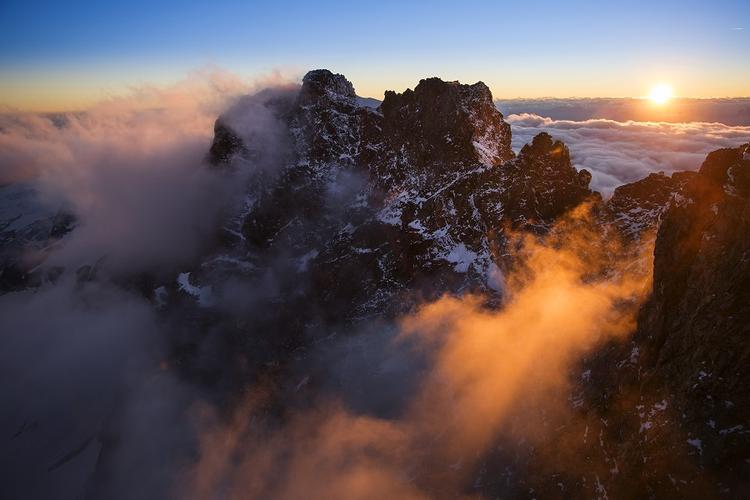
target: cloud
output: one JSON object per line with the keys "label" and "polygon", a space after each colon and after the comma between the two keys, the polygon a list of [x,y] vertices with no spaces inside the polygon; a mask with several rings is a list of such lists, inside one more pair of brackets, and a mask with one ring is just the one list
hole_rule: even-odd
{"label": "cloud", "polygon": [[[248,99],[241,96],[262,86],[283,85],[278,75],[250,83],[216,70],[195,73],[185,80],[169,87],[145,86],[133,89],[129,95],[102,102],[86,112],[47,116],[32,114],[8,114],[0,116],[0,184],[18,181],[33,182],[43,201],[50,206],[63,206],[78,218],[78,227],[48,262],[72,267],[93,263],[104,257],[103,264],[116,273],[171,269],[188,264],[211,244],[218,215],[230,206],[242,187],[242,180],[208,168],[203,162],[212,140],[214,119],[227,107],[242,108],[246,119],[265,131],[279,129],[262,101],[248,108]],[[262,138],[267,151],[276,151],[282,147],[267,134]]]}
{"label": "cloud", "polygon": [[750,140],[750,126],[730,126],[719,123],[706,123],[698,122],[684,123],[617,121],[605,119],[591,119],[580,121],[551,119],[532,114],[513,114],[506,118],[512,127],[514,148],[518,150],[538,133],[544,130],[567,144],[571,152],[573,164],[578,168],[585,168],[592,172],[592,187],[607,196],[619,185],[640,179],[652,172],[662,171],[668,174],[676,171],[697,170],[708,152],[725,147],[735,147]]}
{"label": "cloud", "polygon": [[696,99],[696,98],[678,98],[669,99],[668,105],[655,105],[650,99],[640,98],[568,98],[516,99],[497,101],[498,108],[507,115],[528,113],[559,120],[572,120],[605,119],[623,122],[629,121],[682,123],[693,122],[716,122],[728,125],[750,126],[750,97]]}
{"label": "cloud", "polygon": [[[175,269],[190,265],[214,240],[218,220],[244,189],[245,171],[212,169],[203,161],[212,141],[214,121],[223,110],[245,102],[240,96],[269,85],[287,86],[277,75],[251,83],[214,70],[197,73],[171,87],[137,87],[128,95],[102,102],[86,112],[55,115],[16,113],[0,115],[0,184],[19,183],[34,192],[53,215],[60,206],[76,215],[77,227],[50,253],[46,263],[65,266],[64,274],[36,289],[0,295],[0,427],[4,433],[0,458],[3,492],[15,498],[162,498],[169,493],[179,460],[192,452],[192,434],[185,418],[186,410],[197,397],[195,388],[180,380],[164,360],[170,356],[166,345],[173,325],[184,318],[153,308],[148,287],[143,294],[133,283],[144,273],[174,280]],[[257,115],[263,125],[271,125],[272,116],[257,102],[245,114],[248,120]],[[190,323],[178,332],[201,349],[198,327]],[[77,266],[97,263],[98,270],[85,280],[77,279]],[[267,151],[281,146],[265,136]]]}
{"label": "cloud", "polygon": [[89,284],[76,291],[72,279],[36,293],[26,292],[4,295],[0,301],[0,362],[2,373],[0,388],[3,404],[0,420],[4,443],[0,457],[5,492],[13,498],[74,498],[95,466],[100,442],[96,439],[116,402],[129,385],[135,384],[149,373],[150,356],[158,356],[159,340],[152,309],[146,300],[105,285]]}

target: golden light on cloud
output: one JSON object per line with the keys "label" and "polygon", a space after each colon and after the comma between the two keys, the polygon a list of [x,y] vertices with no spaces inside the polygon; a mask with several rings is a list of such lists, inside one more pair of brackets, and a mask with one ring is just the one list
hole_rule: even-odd
{"label": "golden light on cloud", "polygon": [[660,84],[653,87],[649,95],[650,100],[654,103],[660,105],[664,104],[673,97],[673,92],[671,86],[664,84]]}

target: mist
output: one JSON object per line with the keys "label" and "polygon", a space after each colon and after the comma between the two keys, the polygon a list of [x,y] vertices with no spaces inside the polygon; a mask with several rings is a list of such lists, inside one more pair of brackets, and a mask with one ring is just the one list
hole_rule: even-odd
{"label": "mist", "polygon": [[[12,195],[3,207],[3,230],[11,231],[23,221],[39,224],[61,212],[73,217],[73,230],[40,250],[27,248],[25,259],[39,252],[44,278],[36,287],[0,295],[0,395],[3,401],[0,423],[4,433],[0,462],[3,472],[3,493],[15,498],[103,498],[162,497],[170,492],[181,461],[190,455],[194,440],[185,416],[201,392],[181,379],[169,365],[172,318],[160,311],[153,288],[163,283],[172,286],[178,271],[195,266],[198,258],[219,244],[221,221],[230,216],[241,201],[251,164],[224,169],[212,168],[205,159],[213,137],[214,120],[226,109],[241,107],[243,116],[262,130],[278,130],[262,104],[249,105],[241,97],[267,87],[289,94],[290,83],[276,74],[250,82],[214,69],[194,73],[174,86],[160,87],[145,85],[81,112],[52,115],[9,113],[0,115],[0,186]],[[282,144],[266,134],[262,139],[268,155],[283,153]],[[132,481],[134,473],[141,481],[135,486]]]}
{"label": "mist", "polygon": [[73,213],[78,227],[49,261],[50,265],[78,266],[101,261],[110,270],[117,273],[154,272],[166,267],[173,269],[189,264],[210,247],[220,216],[233,207],[242,194],[247,172],[228,173],[208,168],[205,159],[213,137],[214,120],[226,109],[241,109],[247,125],[237,127],[244,136],[263,132],[259,141],[271,156],[281,154],[284,148],[277,137],[279,126],[260,101],[242,97],[268,87],[268,92],[293,92],[294,86],[277,74],[249,82],[216,69],[194,73],[184,80],[168,87],[143,86],[135,89],[128,95],[101,102],[85,112],[56,115],[8,114],[0,115],[0,185],[23,181],[35,187],[39,204]]}

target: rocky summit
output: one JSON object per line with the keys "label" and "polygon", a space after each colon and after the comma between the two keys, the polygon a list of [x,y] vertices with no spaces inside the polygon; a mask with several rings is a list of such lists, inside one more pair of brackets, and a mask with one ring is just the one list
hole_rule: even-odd
{"label": "rocky summit", "polygon": [[[361,105],[347,79],[323,69],[307,73],[298,93],[283,103],[269,99],[262,104],[288,129],[284,141],[294,153],[252,185],[240,231],[244,248],[253,265],[290,251],[297,267],[321,292],[315,296],[336,320],[351,320],[386,310],[407,308],[413,302],[393,299],[418,292],[420,296],[472,290],[491,291],[499,286],[492,278],[503,265],[505,226],[544,230],[562,213],[596,195],[589,190],[590,173],[572,168],[567,146],[542,133],[516,157],[510,147],[511,129],[494,105],[490,91],[481,81],[471,86],[429,78],[403,93],[388,92],[378,108]],[[218,119],[210,158],[216,166],[255,161],[253,137],[243,140],[236,109]],[[351,275],[351,283],[340,281]]]}

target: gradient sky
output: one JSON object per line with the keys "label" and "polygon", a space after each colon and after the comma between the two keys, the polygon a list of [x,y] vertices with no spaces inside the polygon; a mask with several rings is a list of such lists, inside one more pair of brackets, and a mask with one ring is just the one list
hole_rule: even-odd
{"label": "gradient sky", "polygon": [[324,67],[346,74],[361,95],[381,97],[385,89],[403,90],[427,75],[468,82],[485,81],[497,98],[555,96],[644,96],[655,83],[669,82],[677,95],[693,97],[750,96],[750,0],[704,1],[521,1],[427,2],[389,1],[358,3],[351,1],[248,1],[185,2],[132,0],[125,2],[2,0],[0,4],[0,107],[40,110],[80,109],[101,98],[142,83],[168,84],[185,76],[189,71],[212,65],[249,77],[279,69],[285,74],[300,75],[310,68]]}

